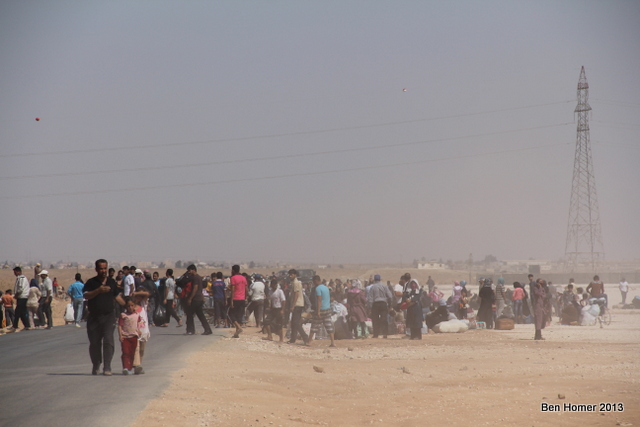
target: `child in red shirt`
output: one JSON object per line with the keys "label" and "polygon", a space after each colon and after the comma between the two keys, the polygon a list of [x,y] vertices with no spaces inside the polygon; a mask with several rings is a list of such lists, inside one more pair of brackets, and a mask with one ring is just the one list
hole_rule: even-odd
{"label": "child in red shirt", "polygon": [[125,301],[126,312],[122,312],[118,322],[118,331],[122,349],[122,353],[123,375],[129,375],[133,374],[133,363],[139,338],[141,335],[141,330],[144,321],[140,315],[136,310],[137,306],[131,298],[127,297]]}

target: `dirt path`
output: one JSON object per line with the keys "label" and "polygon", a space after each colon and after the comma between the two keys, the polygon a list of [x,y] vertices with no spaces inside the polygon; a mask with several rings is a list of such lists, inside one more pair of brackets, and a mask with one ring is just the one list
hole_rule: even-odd
{"label": "dirt path", "polygon": [[[361,426],[377,425],[420,426],[428,425],[467,426],[471,425],[592,426],[640,425],[640,312],[627,310],[614,311],[614,322],[607,328],[553,325],[543,331],[547,341],[533,341],[532,325],[519,325],[512,331],[473,330],[460,334],[429,334],[420,342],[398,338],[337,341],[337,349],[328,349],[328,341],[316,340],[312,348],[263,341],[255,328],[248,328],[240,339],[225,338],[192,356],[185,368],[175,374],[172,385],[162,396],[149,404],[134,424],[141,427],[186,425],[207,426],[297,426],[306,425]],[[595,412],[584,413],[561,411],[565,403],[582,405],[596,404]],[[602,402],[624,404],[624,412],[600,412],[597,405]],[[561,413],[540,412],[542,403],[560,404]]]}

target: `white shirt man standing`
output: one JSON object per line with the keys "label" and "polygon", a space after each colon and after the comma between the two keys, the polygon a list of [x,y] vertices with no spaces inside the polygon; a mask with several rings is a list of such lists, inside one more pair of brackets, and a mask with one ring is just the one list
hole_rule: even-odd
{"label": "white shirt man standing", "polygon": [[255,276],[255,281],[250,285],[249,294],[251,298],[251,301],[247,309],[247,316],[248,318],[252,312],[255,318],[257,328],[261,328],[263,324],[264,311],[265,291],[265,285],[261,276]]}
{"label": "white shirt man standing", "polygon": [[47,321],[45,329],[51,329],[53,325],[51,305],[53,294],[53,288],[51,279],[48,276],[48,271],[43,269],[40,273],[41,282],[39,287],[42,295],[39,301],[38,311],[38,315],[40,326],[45,326],[44,318],[46,315]]}
{"label": "white shirt man standing", "polygon": [[126,275],[123,279],[123,288],[124,296],[126,297],[131,295],[131,293],[135,291],[135,286],[133,274],[134,272],[130,270],[129,269],[129,274]]}
{"label": "white shirt man standing", "polygon": [[628,292],[629,286],[625,278],[622,278],[619,284],[619,289],[621,293],[622,300],[622,304],[625,305],[626,303],[626,297]]}

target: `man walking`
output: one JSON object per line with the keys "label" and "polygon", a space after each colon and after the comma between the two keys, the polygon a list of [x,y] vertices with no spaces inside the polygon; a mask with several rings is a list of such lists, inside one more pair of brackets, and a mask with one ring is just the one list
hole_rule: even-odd
{"label": "man walking", "polygon": [[53,296],[53,288],[51,279],[48,276],[48,270],[43,270],[40,272],[41,282],[39,286],[41,293],[41,297],[39,301],[38,312],[37,310],[39,321],[39,326],[45,326],[45,315],[47,320],[45,329],[51,329],[53,326],[52,314],[51,309],[51,304]]}
{"label": "man walking", "polygon": [[214,307],[214,313],[216,328],[224,327],[228,327],[226,319],[226,315],[224,314],[225,306],[225,295],[226,285],[224,281],[222,272],[217,272],[215,276],[216,276],[216,280],[213,282],[211,287],[213,295]]}
{"label": "man walking", "polygon": [[187,267],[187,273],[192,284],[191,292],[187,295],[184,308],[186,313],[187,319],[186,321],[187,335],[194,335],[195,331],[194,316],[197,316],[201,323],[204,329],[203,335],[211,335],[212,331],[207,321],[203,311],[204,301],[204,297],[202,291],[202,278],[197,273],[197,269],[195,265],[192,264]]}
{"label": "man walking", "polygon": [[314,292],[316,296],[316,305],[312,321],[312,325],[307,343],[309,346],[312,344],[314,335],[320,332],[322,325],[330,337],[331,342],[330,347],[335,347],[334,338],[334,326],[331,318],[332,314],[329,288],[321,282],[320,276],[316,275],[313,278],[314,288],[312,292]]}
{"label": "man walking", "polygon": [[83,292],[84,284],[80,273],[75,273],[75,282],[71,285],[69,287],[67,291],[72,300],[72,304],[74,312],[75,320],[75,326],[80,328],[80,322],[82,317],[84,298]]}
{"label": "man walking", "polygon": [[374,277],[374,283],[372,286],[368,295],[368,305],[370,305],[373,328],[373,338],[377,338],[382,330],[383,338],[387,338],[388,332],[388,319],[389,307],[393,301],[393,296],[388,286],[387,286],[381,282],[381,276],[377,274]]}
{"label": "man walking", "polygon": [[298,333],[306,345],[308,342],[308,337],[302,326],[302,321],[301,316],[304,310],[304,297],[301,283],[297,278],[298,273],[294,268],[289,271],[289,276],[292,283],[290,311],[291,311],[291,336],[288,342],[290,344],[295,344]]}
{"label": "man walking", "polygon": [[16,301],[16,305],[15,314],[12,327],[7,332],[15,332],[17,329],[19,321],[21,320],[25,329],[28,330],[31,328],[27,306],[27,301],[29,289],[29,283],[27,278],[22,273],[21,267],[17,266],[13,269],[16,280],[14,288],[14,298]]}
{"label": "man walking", "polygon": [[134,274],[134,270],[130,269],[129,267],[125,266],[123,269],[124,276],[122,281],[123,285],[123,295],[126,297],[131,295],[135,290]]}
{"label": "man walking", "polygon": [[265,295],[265,285],[261,276],[257,274],[254,280],[250,287],[250,293],[251,301],[247,309],[247,320],[253,312],[256,323],[256,328],[261,328],[263,323],[263,319]]}
{"label": "man walking", "polygon": [[172,316],[178,323],[177,327],[182,326],[182,322],[180,317],[177,314],[175,310],[176,290],[176,285],[175,281],[173,277],[173,269],[167,269],[166,271],[165,290],[163,303],[164,303],[166,310],[166,322],[161,326],[168,326]]}
{"label": "man walking", "polygon": [[103,363],[103,375],[112,376],[111,363],[114,352],[115,310],[115,299],[118,294],[117,285],[114,279],[108,278],[108,262],[102,258],[95,262],[96,276],[88,280],[83,288],[84,296],[87,300],[89,313],[87,321],[87,332],[89,340],[89,351],[92,363],[92,375],[97,375],[101,364]]}
{"label": "man walking", "polygon": [[231,337],[235,338],[239,338],[239,334],[243,332],[243,330],[241,326],[245,309],[245,303],[247,287],[247,281],[245,277],[240,274],[240,265],[233,265],[231,275],[229,288],[231,293],[230,314],[231,320],[236,328],[236,333]]}

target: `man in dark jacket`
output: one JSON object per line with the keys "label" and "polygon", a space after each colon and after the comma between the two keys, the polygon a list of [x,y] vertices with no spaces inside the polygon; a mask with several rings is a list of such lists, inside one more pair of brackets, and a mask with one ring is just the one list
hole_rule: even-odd
{"label": "man in dark jacket", "polygon": [[91,360],[93,365],[92,374],[97,376],[101,363],[104,363],[103,372],[104,376],[111,376],[111,362],[114,352],[115,310],[115,299],[118,294],[117,284],[114,279],[108,278],[108,262],[102,258],[95,262],[95,270],[97,275],[86,282],[83,289],[84,297],[88,302],[89,313],[87,323],[87,332],[90,344],[89,349]]}
{"label": "man in dark jacket", "polygon": [[202,291],[202,278],[198,275],[196,266],[192,264],[187,269],[188,280],[192,282],[191,292],[186,297],[184,309],[187,317],[186,323],[187,331],[187,335],[194,335],[195,333],[194,315],[198,317],[204,329],[203,335],[211,335],[212,331],[203,312],[204,298]]}

